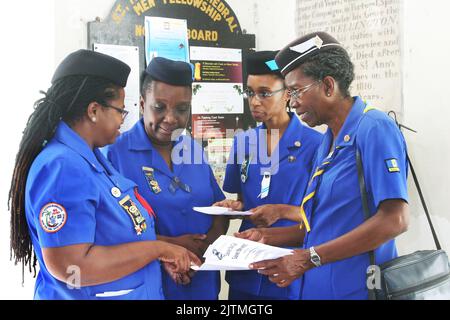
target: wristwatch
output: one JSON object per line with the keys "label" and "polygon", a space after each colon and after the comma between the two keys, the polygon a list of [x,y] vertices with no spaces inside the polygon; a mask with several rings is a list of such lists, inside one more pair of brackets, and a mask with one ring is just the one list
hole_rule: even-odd
{"label": "wristwatch", "polygon": [[317,267],[319,267],[323,264],[321,264],[321,259],[320,257],[315,250],[314,247],[310,247],[309,249],[310,253],[310,261]]}

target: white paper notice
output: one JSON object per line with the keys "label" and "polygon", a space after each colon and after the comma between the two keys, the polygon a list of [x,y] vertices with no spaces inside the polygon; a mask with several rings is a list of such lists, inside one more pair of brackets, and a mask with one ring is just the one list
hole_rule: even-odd
{"label": "white paper notice", "polygon": [[252,211],[234,211],[229,208],[224,207],[212,206],[210,207],[193,207],[193,210],[199,212],[210,215],[223,215],[242,216],[247,216],[252,215]]}
{"label": "white paper notice", "polygon": [[225,270],[231,271],[234,270],[250,270],[248,266],[252,263],[270,259],[275,259],[284,256],[292,254],[292,250],[283,248],[275,247],[244,239],[223,235],[217,239],[214,243],[210,245],[204,255],[205,263],[199,267],[194,266],[192,269],[198,271]]}
{"label": "white paper notice", "polygon": [[127,82],[125,101],[126,110],[130,112],[120,130],[124,132],[132,128],[139,119],[139,103],[140,99],[139,76],[139,48],[134,46],[113,45],[103,44],[94,44],[94,51],[100,52],[111,56],[122,61],[130,66],[131,72]]}

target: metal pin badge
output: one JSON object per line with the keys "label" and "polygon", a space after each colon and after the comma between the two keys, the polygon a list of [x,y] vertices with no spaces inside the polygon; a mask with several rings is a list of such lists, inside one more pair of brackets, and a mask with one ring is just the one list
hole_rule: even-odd
{"label": "metal pin badge", "polygon": [[121,196],[122,194],[119,188],[115,187],[111,189],[111,194],[116,198],[122,197]]}

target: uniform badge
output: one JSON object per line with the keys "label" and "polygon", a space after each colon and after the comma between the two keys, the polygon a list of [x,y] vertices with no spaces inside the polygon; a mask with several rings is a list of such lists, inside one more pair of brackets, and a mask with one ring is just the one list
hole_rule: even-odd
{"label": "uniform badge", "polygon": [[144,167],[142,169],[147,181],[149,186],[153,193],[158,194],[162,191],[157,181],[154,176],[154,168]]}
{"label": "uniform badge", "polygon": [[40,213],[39,220],[42,228],[45,232],[50,233],[55,233],[62,229],[65,224],[67,220],[67,213],[64,207],[58,204],[54,203],[50,203],[45,205],[42,209]]}
{"label": "uniform badge", "polygon": [[191,192],[191,187],[181,181],[180,178],[176,177],[175,176],[172,180],[170,185],[169,186],[169,191],[172,193],[174,193],[180,188],[186,192],[189,193]]}
{"label": "uniform badge", "polygon": [[241,174],[241,179],[242,183],[246,183],[248,176],[249,168],[251,160],[251,156],[246,156],[243,162],[242,162],[240,174]]}
{"label": "uniform badge", "polygon": [[136,205],[128,195],[126,197],[122,199],[119,203],[120,205],[129,216],[130,217],[132,221],[137,235],[139,236],[144,232],[146,231],[147,227],[146,221],[144,217]]}
{"label": "uniform badge", "polygon": [[263,178],[261,184],[261,192],[258,196],[258,198],[264,199],[267,198],[268,195],[270,190],[271,177],[271,173],[269,172],[264,172]]}
{"label": "uniform badge", "polygon": [[111,194],[116,198],[120,198],[122,194],[119,188],[115,187],[111,189]]}
{"label": "uniform badge", "polygon": [[391,173],[400,172],[400,168],[399,168],[397,159],[393,158],[394,159],[390,159],[386,160],[386,164],[389,172]]}

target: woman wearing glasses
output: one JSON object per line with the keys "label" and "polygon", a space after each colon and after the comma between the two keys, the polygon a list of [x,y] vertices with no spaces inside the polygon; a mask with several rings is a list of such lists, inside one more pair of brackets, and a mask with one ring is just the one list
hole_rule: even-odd
{"label": "woman wearing glasses", "polygon": [[[238,194],[238,201],[226,200],[215,205],[230,207],[236,210],[252,210],[254,214],[242,222],[240,232],[251,228],[273,226],[279,227],[299,224],[299,204],[307,183],[312,166],[313,157],[322,138],[321,134],[303,125],[295,114],[287,112],[286,105],[288,98],[283,79],[274,61],[277,51],[264,51],[251,54],[247,61],[248,78],[245,96],[248,100],[251,112],[255,120],[263,125],[235,137],[226,172],[224,191]],[[227,272],[227,280],[230,285],[229,299],[234,300],[281,299],[298,299],[299,285],[294,282],[290,287],[281,289],[255,271],[233,272]]]}
{"label": "woman wearing glasses", "polygon": [[[202,147],[186,135],[182,135],[187,126],[191,112],[192,86],[192,70],[189,64],[158,57],[152,60],[143,75],[141,93],[141,110],[143,117],[131,130],[122,135],[114,145],[109,147],[108,156],[116,168],[124,175],[137,183],[144,198],[152,204],[158,217],[156,221],[158,239],[183,246],[195,253],[198,257],[202,257],[209,244],[213,242],[221,235],[227,232],[229,220],[223,217],[212,217],[194,211],[193,207],[209,206],[225,198],[204,156]],[[215,271],[194,274],[172,273],[163,272],[163,285],[166,298],[170,300],[217,300],[220,289],[220,273]]]}
{"label": "woman wearing glasses", "polygon": [[[304,246],[292,255],[278,259],[257,263],[252,266],[280,287],[285,287],[299,277],[302,281],[299,299],[368,299],[366,273],[371,262],[369,252],[375,250],[375,264],[380,264],[397,257],[394,238],[405,231],[408,225],[407,165],[405,140],[395,123],[384,113],[374,109],[359,97],[351,97],[349,89],[354,77],[353,65],[348,54],[338,41],[326,33],[319,32],[306,35],[292,42],[277,55],[276,60],[286,78],[286,85],[292,92],[290,104],[309,126],[327,124],[328,130],[318,150],[313,172],[301,206],[302,226],[295,233],[284,230],[251,230],[239,236],[271,244],[296,243]],[[357,154],[361,155],[363,175],[365,179],[369,219],[365,217],[358,176]]]}
{"label": "woman wearing glasses", "polygon": [[85,50],[80,50],[68,56],[58,67],[52,80],[52,85],[43,98],[36,103],[36,107],[27,124],[17,157],[9,198],[11,209],[11,245],[16,261],[35,270],[37,258],[39,268],[35,288],[34,299],[164,299],[159,261],[168,263],[174,272],[186,272],[192,263],[201,263],[196,256],[184,248],[156,240],[154,213],[148,203],[140,197],[135,184],[118,173],[100,152],[98,148],[114,142],[126,113],[124,109],[124,90],[130,70],[126,64],[109,56]]}

